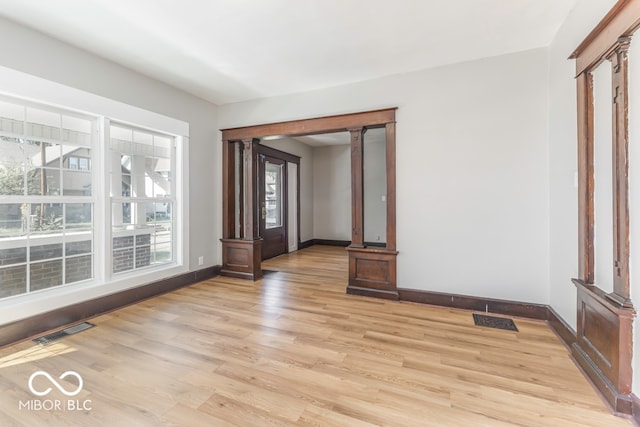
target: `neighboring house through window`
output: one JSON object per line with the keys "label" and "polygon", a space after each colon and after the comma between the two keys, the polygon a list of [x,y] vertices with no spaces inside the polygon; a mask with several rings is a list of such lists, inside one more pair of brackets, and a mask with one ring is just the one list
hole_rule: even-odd
{"label": "neighboring house through window", "polygon": [[[95,284],[100,280],[107,283],[124,274],[176,264],[178,260],[175,233],[176,192],[175,181],[177,136],[123,124],[95,115],[78,113],[3,96],[0,100],[0,300],[77,283]],[[107,150],[99,149],[100,141],[109,141]],[[101,251],[108,254],[105,261],[96,255]],[[104,214],[110,206],[111,218]]]}

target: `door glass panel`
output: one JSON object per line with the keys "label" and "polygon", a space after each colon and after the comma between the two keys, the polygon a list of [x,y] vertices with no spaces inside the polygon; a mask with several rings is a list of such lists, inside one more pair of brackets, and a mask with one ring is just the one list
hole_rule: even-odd
{"label": "door glass panel", "polygon": [[268,229],[282,226],[282,165],[273,164],[266,160],[265,165],[265,227]]}

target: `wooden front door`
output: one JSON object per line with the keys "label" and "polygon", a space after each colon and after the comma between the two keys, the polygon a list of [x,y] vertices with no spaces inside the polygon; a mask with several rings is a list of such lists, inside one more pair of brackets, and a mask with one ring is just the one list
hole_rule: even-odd
{"label": "wooden front door", "polygon": [[287,172],[286,161],[259,153],[259,185],[260,235],[263,239],[262,248],[262,259],[268,259],[287,252]]}

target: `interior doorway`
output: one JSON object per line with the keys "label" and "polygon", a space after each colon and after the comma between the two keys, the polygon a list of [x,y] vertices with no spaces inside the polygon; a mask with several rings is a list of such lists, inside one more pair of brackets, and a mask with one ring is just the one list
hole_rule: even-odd
{"label": "interior doorway", "polygon": [[[264,199],[264,212],[262,208],[260,192],[274,194],[275,189],[267,189],[265,182],[260,183],[261,169],[260,154],[269,155],[261,150],[268,148],[261,144],[261,139],[277,137],[295,137],[342,132],[348,132],[350,140],[351,238],[347,249],[349,256],[349,282],[347,288],[348,293],[398,300],[396,264],[398,252],[396,248],[396,208],[395,108],[380,110],[226,129],[222,129],[223,183],[223,228],[222,246],[223,264],[220,274],[254,280],[262,278],[261,263],[264,251],[269,251],[270,242],[266,242],[262,232],[267,232],[267,207],[273,200]],[[363,143],[365,132],[380,129],[384,135],[384,144],[380,147],[385,159],[384,163],[375,167],[385,171],[380,184],[365,183],[365,152]],[[365,241],[365,187],[377,193],[384,205],[384,216],[380,217],[384,231],[375,235],[376,247]],[[273,181],[282,164],[271,162],[266,164],[271,171]],[[286,215],[285,206],[280,206],[280,215]],[[278,215],[268,220],[276,225]],[[282,236],[273,237],[281,246]],[[260,230],[263,215],[266,229]],[[277,213],[277,203],[273,211]],[[298,237],[300,225],[298,220]]]}
{"label": "interior doorway", "polygon": [[300,178],[298,173],[300,162],[300,157],[262,144],[255,145],[257,161],[257,188],[257,207],[259,212],[258,225],[258,235],[262,240],[261,260],[266,260],[297,249],[299,236],[298,227],[300,210],[298,192]]}

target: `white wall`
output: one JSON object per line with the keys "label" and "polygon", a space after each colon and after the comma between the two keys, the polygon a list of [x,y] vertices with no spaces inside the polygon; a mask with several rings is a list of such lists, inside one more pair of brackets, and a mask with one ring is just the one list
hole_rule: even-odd
{"label": "white wall", "polygon": [[613,195],[612,134],[612,105],[611,64],[607,60],[597,68],[594,73],[593,89],[594,99],[594,233],[595,284],[606,292],[613,292],[613,218],[612,199]]}
{"label": "white wall", "polygon": [[313,204],[314,226],[314,238],[319,239],[351,241],[351,157],[349,145],[332,145],[332,146],[313,147],[314,157],[314,174],[313,181],[314,193]]}
{"label": "white wall", "polygon": [[220,106],[219,123],[222,128],[377,109],[397,106],[397,207],[398,285],[402,287],[541,303],[548,303],[549,257],[549,163],[547,119],[548,61],[546,48],[390,77],[329,89]]}
{"label": "white wall", "polygon": [[363,169],[364,193],[363,197],[364,209],[364,242],[386,243],[386,145],[385,128],[368,130],[364,135],[363,154]]}
{"label": "white wall", "polygon": [[[189,245],[189,258],[187,262],[191,270],[220,264],[221,259],[218,241],[221,231],[220,161],[218,147],[217,107],[205,101],[91,54],[4,19],[0,18],[0,39],[7,41],[2,54],[2,66],[74,88],[187,122],[190,134],[189,149],[189,166],[190,198],[198,203],[189,210],[190,233],[185,239]],[[40,308],[29,308],[33,310],[46,311],[56,307],[46,303]],[[199,256],[204,256],[204,267],[198,266],[197,260]],[[66,304],[74,302],[73,296],[68,296]],[[20,315],[28,316],[36,313],[24,311]],[[69,99],[69,104],[73,104],[73,94]],[[62,106],[72,107],[65,102]]]}
{"label": "white wall", "polygon": [[313,148],[295,139],[287,138],[272,140],[267,140],[260,142],[262,144],[300,157],[300,241],[303,242],[313,239],[314,221],[313,205],[314,193],[314,171]]}
{"label": "white wall", "polygon": [[550,215],[550,304],[571,327],[576,328],[576,290],[570,279],[578,276],[577,213],[577,189],[575,185],[575,174],[577,170],[577,129],[575,63],[567,58],[617,1],[613,0],[580,0],[558,32],[549,49],[550,64],[549,99]]}

